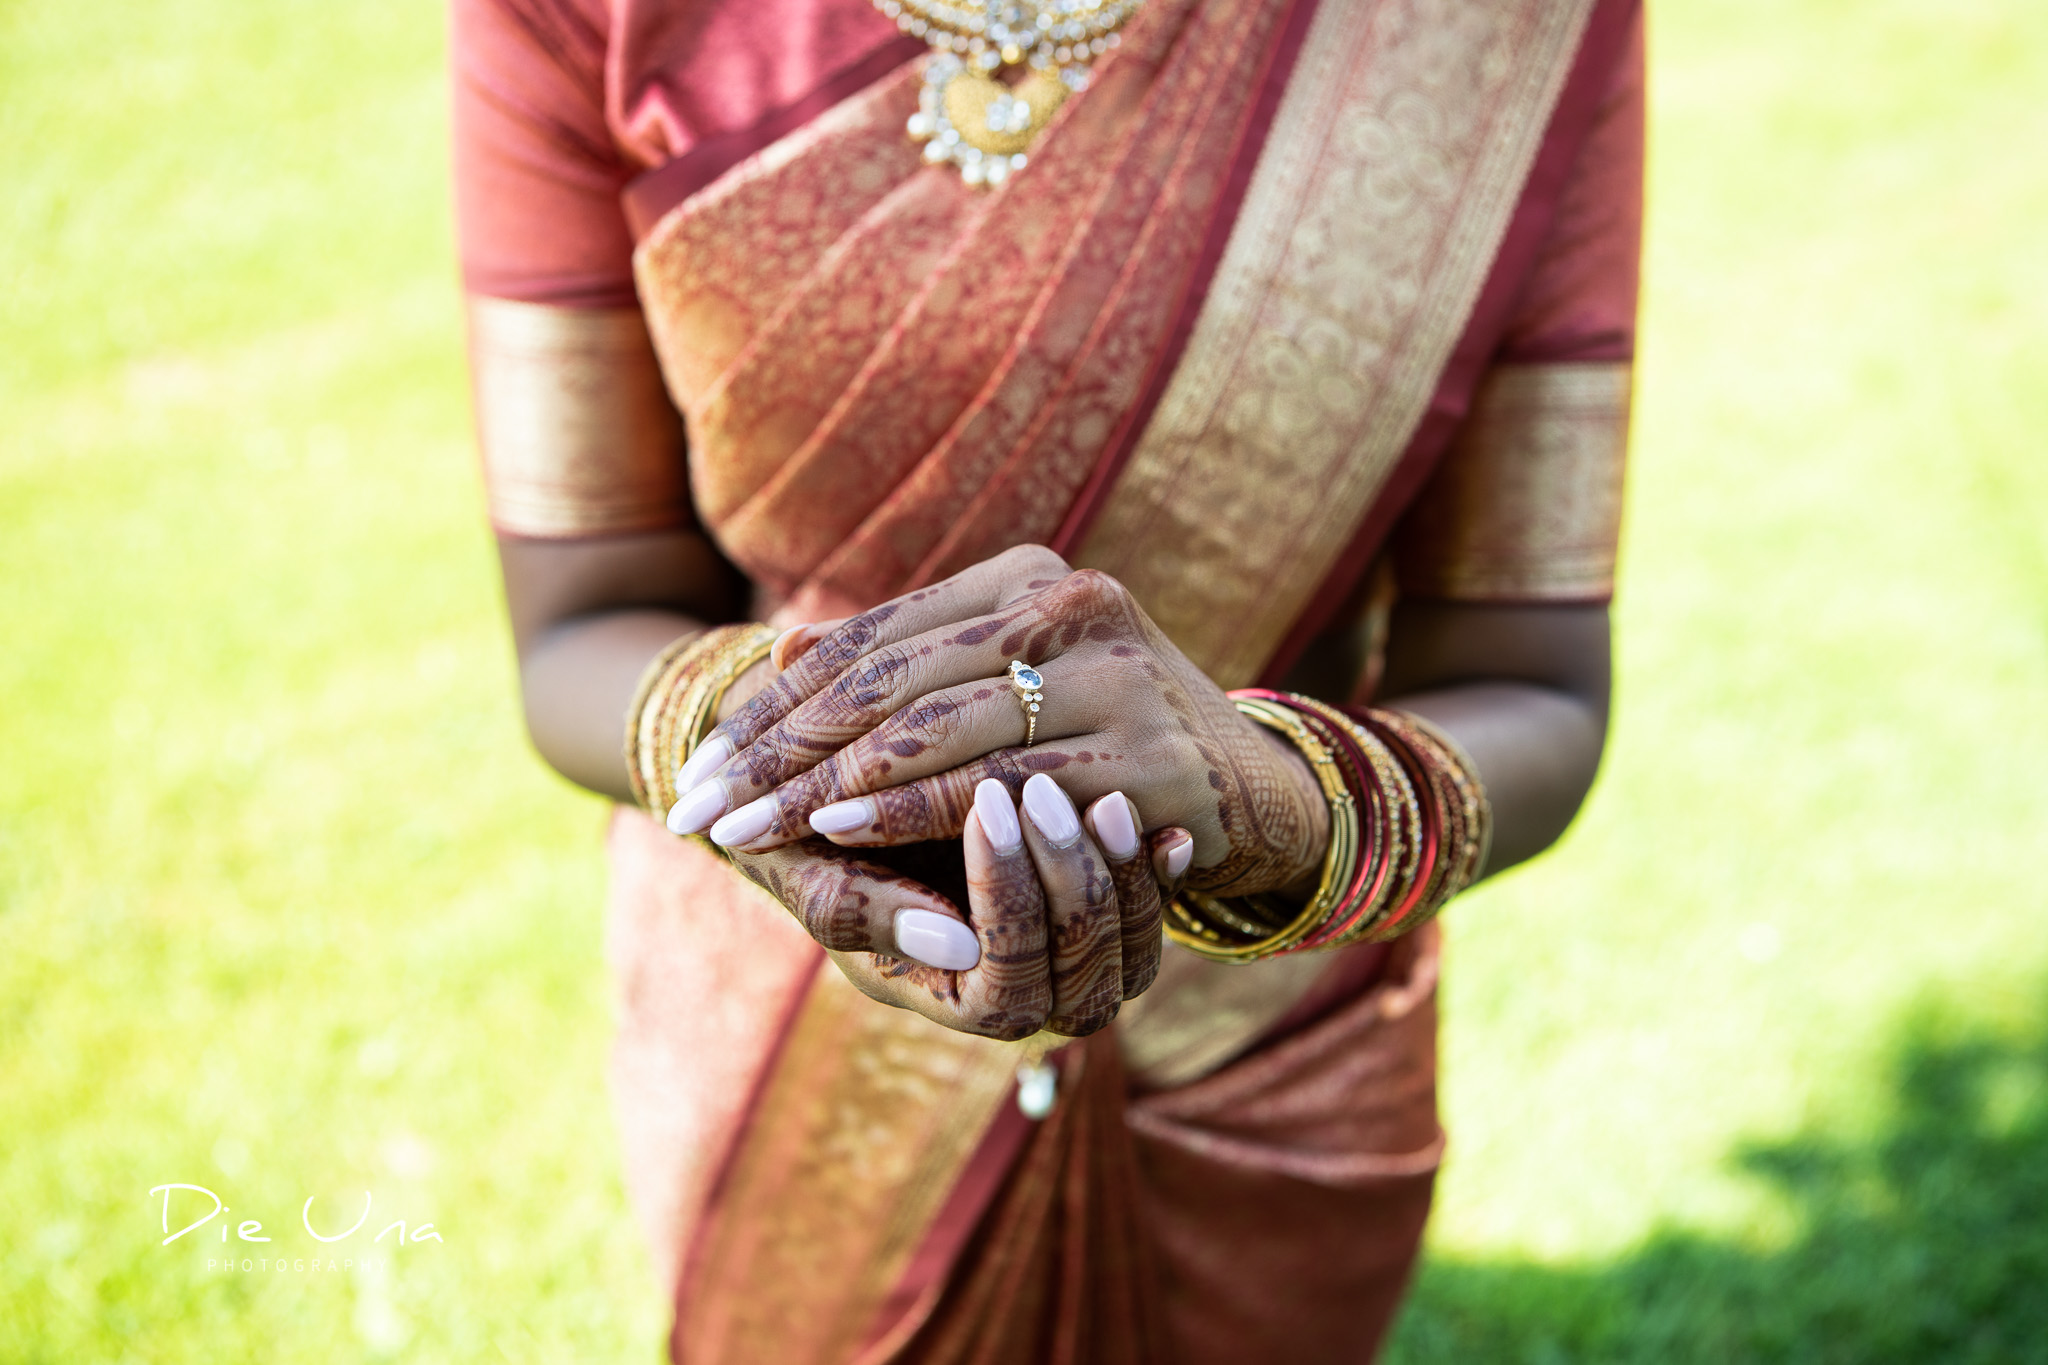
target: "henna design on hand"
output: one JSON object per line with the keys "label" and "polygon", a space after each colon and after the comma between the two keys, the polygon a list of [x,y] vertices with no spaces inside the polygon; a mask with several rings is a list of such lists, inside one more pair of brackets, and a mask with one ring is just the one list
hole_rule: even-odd
{"label": "henna design on hand", "polygon": [[[974,906],[1040,905],[1037,948],[1009,910],[968,916],[984,947],[981,966],[949,974],[891,954],[889,914],[932,890],[869,861],[829,864],[807,821],[821,806],[860,799],[866,826],[831,838],[869,851],[955,837],[967,826],[977,784],[993,776],[1014,796],[1033,773],[1050,773],[1077,802],[1125,791],[1157,832],[1177,826],[1193,837],[1184,884],[1230,896],[1282,889],[1314,876],[1327,840],[1327,808],[1301,755],[1254,724],[1164,636],[1120,582],[1095,570],[1072,571],[1043,547],[1021,547],[829,628],[716,731],[737,747],[714,776],[736,802],[773,792],[770,828],[739,861],[805,848],[806,867],[780,870],[770,888],[873,995],[981,1033],[1047,1025],[1068,1032],[1089,1032],[1112,1020],[1121,1001],[1146,989],[1158,969],[1161,900],[1150,854],[1112,865],[1098,850],[1024,876],[1014,869],[987,868],[968,893]],[[1011,657],[1034,664],[1049,680],[1036,745],[1021,747],[1014,697],[999,681]],[[1012,968],[1035,955],[1037,976],[1013,977]]]}

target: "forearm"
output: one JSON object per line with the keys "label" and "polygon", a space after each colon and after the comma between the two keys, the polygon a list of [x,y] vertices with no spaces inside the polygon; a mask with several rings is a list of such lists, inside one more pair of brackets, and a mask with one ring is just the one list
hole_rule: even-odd
{"label": "forearm", "polygon": [[[1483,876],[1531,858],[1555,842],[1574,818],[1593,782],[1604,744],[1609,687],[1609,635],[1606,608],[1597,605],[1509,606],[1408,602],[1397,608],[1388,636],[1385,671],[1373,703],[1409,710],[1440,726],[1468,752],[1485,785],[1493,818],[1492,848]],[[1363,632],[1341,628],[1316,643],[1287,686],[1334,701],[1347,697],[1363,660]]]}
{"label": "forearm", "polygon": [[1475,763],[1484,784],[1493,818],[1491,851],[1479,875],[1487,876],[1534,856],[1553,844],[1573,820],[1592,784],[1603,746],[1604,718],[1588,701],[1565,693],[1525,683],[1503,682],[1468,684],[1388,698],[1385,703],[1429,719],[1455,739]]}
{"label": "forearm", "polygon": [[520,674],[526,724],[535,749],[560,775],[594,792],[621,800],[630,799],[630,782],[621,744],[625,717],[639,679],[655,656],[678,637],[705,629],[707,622],[679,613],[631,609],[562,622],[537,638],[520,659]]}
{"label": "forearm", "polygon": [[[629,800],[630,786],[622,745],[626,714],[638,682],[650,662],[672,641],[738,615],[743,596],[740,582],[700,533],[680,531],[586,543],[503,540],[499,546],[519,663],[525,718],[535,749],[563,776],[595,793]],[[750,678],[730,690],[736,699],[752,691]]]}

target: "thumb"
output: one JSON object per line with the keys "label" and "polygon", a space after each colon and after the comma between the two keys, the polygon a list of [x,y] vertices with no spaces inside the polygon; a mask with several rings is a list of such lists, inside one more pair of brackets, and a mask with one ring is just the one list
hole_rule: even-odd
{"label": "thumb", "polygon": [[1193,851],[1193,836],[1188,830],[1178,827],[1165,827],[1147,836],[1154,875],[1160,885],[1163,899],[1168,901],[1176,894],[1189,869]]}

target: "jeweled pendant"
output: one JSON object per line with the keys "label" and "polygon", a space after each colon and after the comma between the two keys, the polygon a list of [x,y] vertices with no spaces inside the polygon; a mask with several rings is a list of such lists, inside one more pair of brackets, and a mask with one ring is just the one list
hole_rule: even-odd
{"label": "jeweled pendant", "polygon": [[[875,6],[904,32],[924,40],[935,50],[926,65],[919,110],[907,123],[911,138],[926,143],[924,158],[932,164],[953,163],[967,184],[999,185],[1025,166],[1028,151],[1068,96],[1087,88],[1092,63],[1120,46],[1120,30],[1144,0],[874,0]],[[1012,85],[1000,76],[1013,67],[1022,78]]]}
{"label": "jeweled pendant", "polygon": [[1083,85],[1054,70],[1034,70],[1012,86],[950,54],[941,53],[928,60],[918,113],[912,116],[906,128],[912,138],[925,143],[925,160],[934,163],[952,162],[968,184],[999,185],[1028,163],[1028,150],[1070,94]]}

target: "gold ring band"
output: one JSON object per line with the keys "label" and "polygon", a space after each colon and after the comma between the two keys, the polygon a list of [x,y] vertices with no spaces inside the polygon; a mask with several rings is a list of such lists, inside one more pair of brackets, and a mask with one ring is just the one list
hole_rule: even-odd
{"label": "gold ring band", "polygon": [[1010,684],[1024,712],[1027,723],[1026,748],[1035,743],[1035,729],[1039,711],[1044,698],[1043,690],[1044,680],[1037,670],[1022,662],[1013,660],[1008,665]]}

